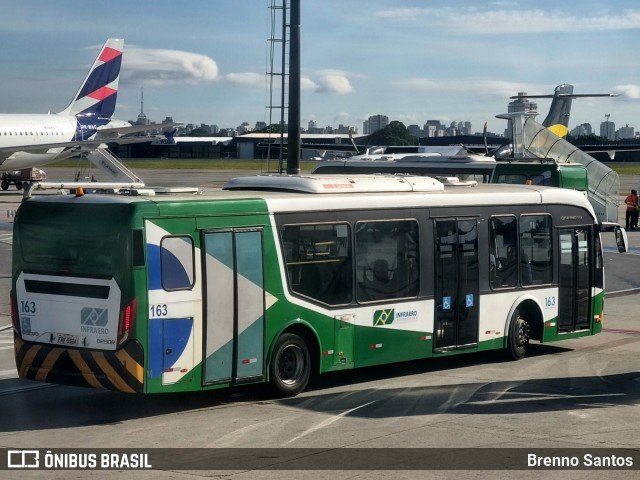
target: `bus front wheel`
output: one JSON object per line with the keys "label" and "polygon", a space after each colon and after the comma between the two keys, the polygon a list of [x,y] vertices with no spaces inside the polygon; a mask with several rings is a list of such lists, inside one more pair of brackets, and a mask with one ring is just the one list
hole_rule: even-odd
{"label": "bus front wheel", "polygon": [[509,359],[516,360],[521,360],[525,355],[525,349],[529,342],[530,334],[529,324],[526,319],[522,317],[519,309],[516,309],[513,314],[510,322],[507,346],[507,354]]}
{"label": "bus front wheel", "polygon": [[269,376],[270,387],[275,394],[281,397],[289,397],[294,396],[303,391],[309,381],[311,368],[311,359],[308,346],[303,338],[296,334],[292,333],[285,333],[279,337],[275,345],[269,368],[270,378]]}

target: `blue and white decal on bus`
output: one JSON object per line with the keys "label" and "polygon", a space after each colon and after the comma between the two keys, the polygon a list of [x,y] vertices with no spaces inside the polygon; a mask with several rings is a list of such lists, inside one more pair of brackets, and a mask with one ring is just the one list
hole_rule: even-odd
{"label": "blue and white decal on bus", "polygon": [[18,319],[19,335],[26,341],[70,347],[87,348],[102,350],[115,350],[118,346],[118,331],[120,316],[121,290],[114,279],[99,279],[66,277],[31,274],[22,272],[16,281],[15,294],[15,308]]}
{"label": "blue and white decal on bus", "polygon": [[163,385],[190,379],[195,363],[195,358],[201,358],[202,347],[194,342],[194,328],[201,328],[202,323],[200,290],[196,285],[195,271],[200,252],[189,235],[180,235],[172,234],[158,225],[163,220],[147,221],[145,225],[146,232],[148,272],[149,357],[148,379],[162,378]]}

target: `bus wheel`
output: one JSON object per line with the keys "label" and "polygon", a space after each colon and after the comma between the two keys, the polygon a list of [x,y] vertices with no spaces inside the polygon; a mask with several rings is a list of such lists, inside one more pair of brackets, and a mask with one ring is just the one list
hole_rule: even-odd
{"label": "bus wheel", "polygon": [[305,340],[296,334],[290,333],[285,333],[277,340],[269,367],[270,379],[270,384],[271,388],[275,394],[281,397],[287,397],[294,396],[302,392],[307,385],[310,377],[311,361],[309,350]]}
{"label": "bus wheel", "polygon": [[521,360],[525,355],[525,349],[529,342],[530,336],[530,329],[527,320],[521,317],[519,309],[516,309],[513,314],[510,322],[508,339],[507,350],[508,358],[515,360]]}

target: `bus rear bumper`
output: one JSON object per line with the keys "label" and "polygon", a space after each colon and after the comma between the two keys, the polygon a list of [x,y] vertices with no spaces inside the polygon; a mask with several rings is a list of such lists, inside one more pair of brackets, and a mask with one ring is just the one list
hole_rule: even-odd
{"label": "bus rear bumper", "polygon": [[105,351],[86,349],[81,349],[26,342],[16,336],[14,340],[14,347],[17,371],[20,378],[52,383],[122,391],[128,393],[142,393],[144,389],[144,353],[141,345],[136,341],[129,342],[122,348],[116,351]]}

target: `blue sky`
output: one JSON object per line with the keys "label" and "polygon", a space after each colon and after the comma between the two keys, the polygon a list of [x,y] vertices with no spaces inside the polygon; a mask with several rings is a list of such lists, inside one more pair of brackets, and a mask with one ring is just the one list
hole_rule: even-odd
{"label": "blue sky", "polygon": [[[345,124],[362,129],[362,121],[372,114],[383,114],[406,124],[423,125],[427,120],[470,121],[477,132],[487,120],[491,131],[502,131],[506,123],[494,116],[505,112],[510,96],[522,91],[532,94],[549,94],[560,83],[573,83],[575,93],[620,93],[618,98],[574,100],[570,127],[589,121],[596,129],[607,113],[618,127],[628,124],[640,129],[640,64],[637,53],[640,42],[640,2],[628,0],[504,1],[366,0],[302,0],[302,124],[315,119],[319,126]],[[157,122],[170,115],[177,121],[233,127],[243,122],[268,121],[266,79],[270,0],[109,1],[99,2],[68,0],[4,0],[0,20],[0,113],[37,113],[65,109],[107,37],[125,38],[125,49],[116,117],[124,120],[135,119],[140,110],[140,89],[144,86],[146,115]],[[540,122],[548,110],[549,100],[539,100]]]}

